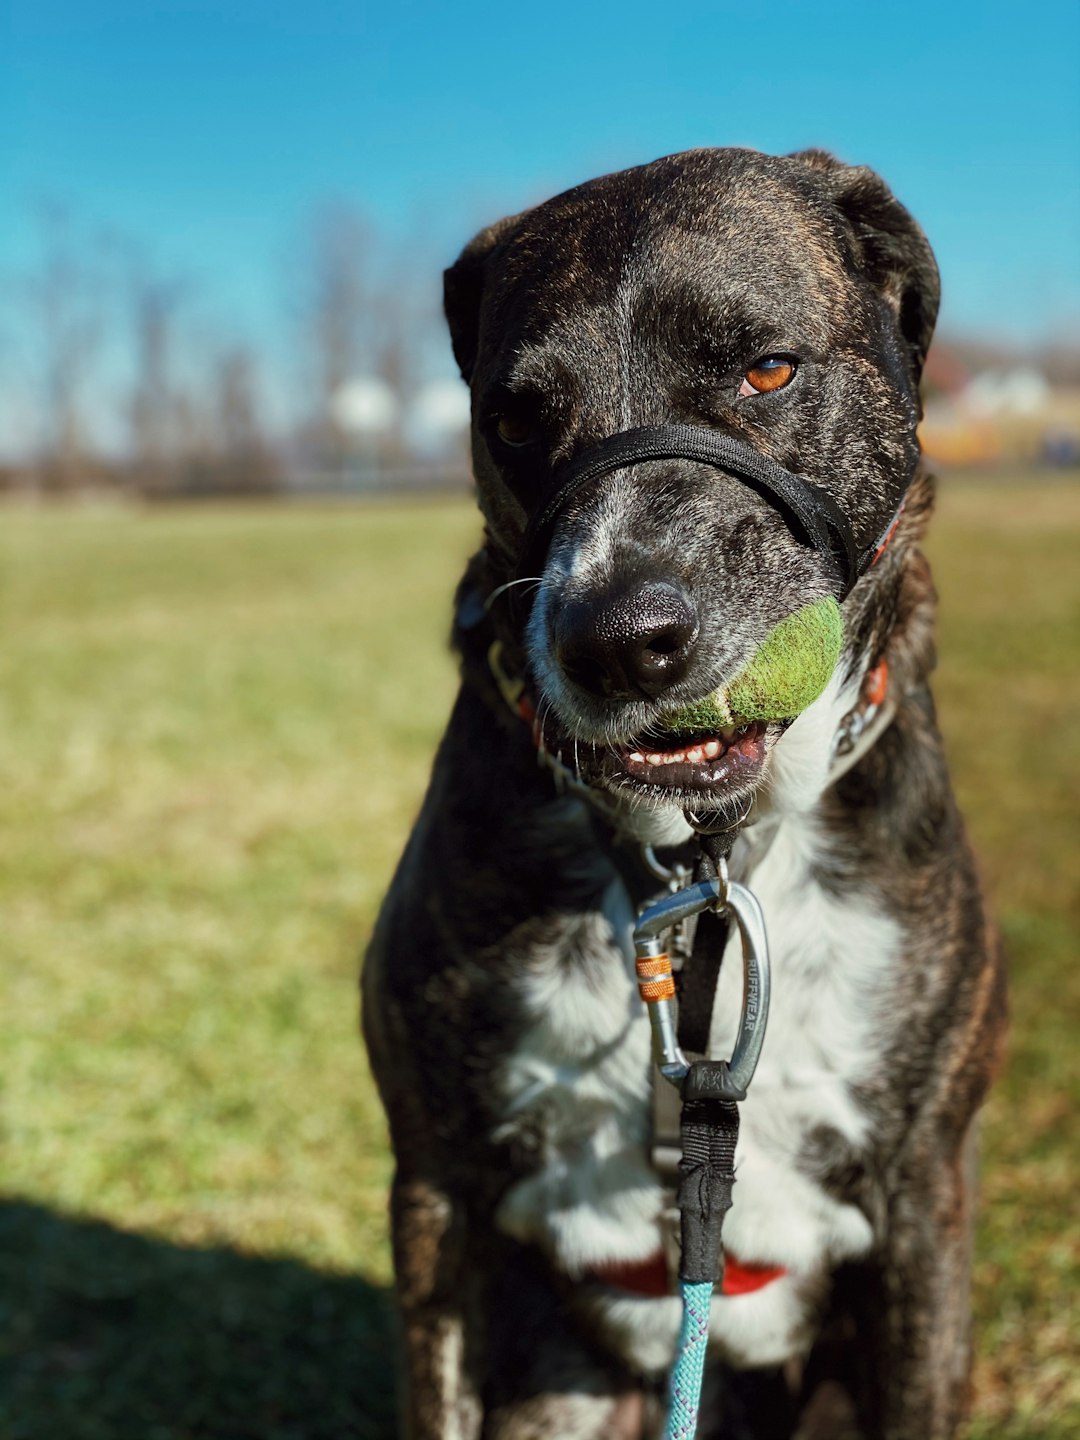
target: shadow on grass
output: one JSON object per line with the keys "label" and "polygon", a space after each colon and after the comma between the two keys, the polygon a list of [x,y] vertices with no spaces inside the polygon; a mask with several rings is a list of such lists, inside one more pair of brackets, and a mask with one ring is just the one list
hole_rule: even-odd
{"label": "shadow on grass", "polygon": [[7,1440],[294,1440],[386,1440],[394,1434],[394,1319],[388,1293],[358,1278],[323,1274],[298,1261],[247,1257],[227,1249],[193,1249],[119,1231],[107,1224],[64,1217],[31,1203],[0,1202],[0,1434]]}

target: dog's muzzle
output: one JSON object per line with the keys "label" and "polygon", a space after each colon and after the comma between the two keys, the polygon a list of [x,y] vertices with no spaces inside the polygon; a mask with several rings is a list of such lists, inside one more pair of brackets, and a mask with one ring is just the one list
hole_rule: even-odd
{"label": "dog's muzzle", "polygon": [[[761,777],[771,739],[824,689],[842,645],[843,625],[839,605],[881,552],[895,526],[915,469],[906,477],[884,536],[860,548],[848,517],[832,494],[820,485],[787,470],[743,442],[705,427],[671,425],[636,429],[611,436],[556,470],[527,528],[519,562],[523,580],[542,571],[559,520],[584,488],[615,472],[649,461],[680,459],[707,464],[751,488],[782,516],[797,540],[817,554],[834,593],[807,604],[776,625],[752,659],[719,690],[658,715],[644,712],[650,722],[618,743],[574,744],[575,763],[586,768],[588,782],[692,810],[742,799]],[[644,574],[632,587],[605,594],[568,595],[549,618],[551,648],[561,673],[577,692],[605,703],[651,702],[655,708],[692,674],[694,650],[703,621],[692,595],[672,576]],[[526,587],[517,585],[510,594],[521,597]]]}

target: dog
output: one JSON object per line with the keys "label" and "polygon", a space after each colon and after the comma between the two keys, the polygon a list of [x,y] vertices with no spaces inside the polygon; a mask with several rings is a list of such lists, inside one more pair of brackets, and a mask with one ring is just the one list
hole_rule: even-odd
{"label": "dog", "polygon": [[[694,850],[693,827],[712,818],[735,835],[729,868],[761,901],[772,955],[772,1007],[757,1074],[742,1105],[733,1202],[723,1233],[726,1283],[715,1295],[699,1436],[935,1439],[953,1435],[968,1407],[974,1122],[1001,1055],[1006,1013],[1001,958],[950,784],[931,695],[935,593],[920,543],[933,505],[933,483],[918,455],[919,382],[939,303],[938,269],[922,230],[876,174],[814,150],[776,158],[741,149],[699,149],[591,181],[480,232],[445,275],[445,308],[456,359],[472,393],[472,454],[484,539],[457,592],[454,633],[463,678],[422,809],[378,921],[363,972],[363,1028],[397,1156],[390,1215],[404,1348],[406,1432],[417,1440],[633,1437],[657,1434],[680,1315],[662,1260],[670,1195],[654,1157],[649,1022],[635,986],[630,937],[637,909],[666,888],[657,878]],[[675,423],[713,431],[805,479],[841,511],[868,562],[842,604],[842,651],[819,695],[798,712],[684,736],[665,729],[665,717],[712,694],[746,665],[783,618],[836,592],[834,573],[767,495],[715,464],[664,456],[610,469],[549,512],[539,556],[521,573],[555,474],[612,436]],[[734,938],[720,973],[708,1050],[729,1055],[740,1006],[741,967]]]}

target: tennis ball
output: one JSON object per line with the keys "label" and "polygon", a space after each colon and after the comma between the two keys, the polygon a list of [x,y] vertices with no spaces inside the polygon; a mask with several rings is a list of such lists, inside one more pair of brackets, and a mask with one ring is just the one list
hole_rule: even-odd
{"label": "tennis ball", "polygon": [[718,731],[733,725],[735,721],[725,702],[725,691],[721,688],[711,695],[660,718],[659,724],[662,729],[675,735]]}
{"label": "tennis ball", "polygon": [[793,718],[804,710],[824,691],[839,658],[843,642],[843,618],[837,601],[831,595],[802,607],[773,627],[753,657],[732,681],[709,696],[663,718],[663,727],[675,733],[713,730],[751,721]]}

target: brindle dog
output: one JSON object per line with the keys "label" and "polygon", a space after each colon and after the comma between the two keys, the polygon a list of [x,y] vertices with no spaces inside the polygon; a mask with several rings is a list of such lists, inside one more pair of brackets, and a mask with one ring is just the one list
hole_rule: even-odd
{"label": "brindle dog", "polygon": [[[845,650],[828,689],[795,720],[680,740],[659,726],[662,714],[707,695],[743,666],[778,620],[831,591],[828,569],[760,495],[710,466],[683,460],[641,463],[588,486],[561,515],[541,570],[517,574],[524,529],[554,466],[616,431],[683,420],[735,436],[833,492],[863,547],[885,530],[917,461],[918,385],[938,306],[938,270],[922,232],[877,176],[813,151],[779,159],[741,150],[698,150],[593,181],[480,233],[446,275],[445,301],[456,356],[473,393],[473,455],[485,540],[459,591],[456,630],[464,677],[421,814],[384,907],[365,970],[364,1027],[398,1157],[392,1197],[393,1243],[407,1357],[406,1426],[412,1437],[627,1437],[655,1433],[678,1320],[676,1299],[650,1292],[666,1196],[649,1158],[650,1043],[627,944],[636,905],[649,896],[627,859],[633,843],[686,844],[685,811],[755,809],[730,863],[763,904],[773,956],[773,1005],[764,1052],[742,1114],[734,1203],[723,1232],[726,1253],[770,1283],[715,1299],[702,1436],[942,1438],[953,1434],[968,1401],[973,1121],[996,1066],[1004,1024],[1003,972],[948,777],[930,691],[935,595],[920,543],[932,506],[932,482],[919,468],[891,543],[844,603]],[[843,717],[866,704],[865,677],[886,661],[894,718],[842,779],[830,770]],[[488,660],[493,640],[539,710],[538,738],[602,798],[603,810],[539,765],[532,729],[507,706]],[[736,952],[722,967],[711,1053],[730,1054],[742,978]]]}

